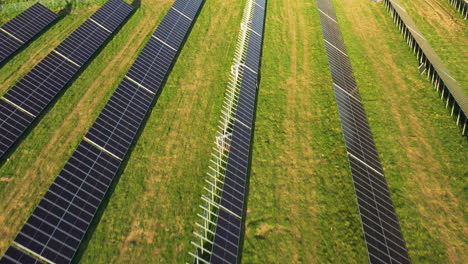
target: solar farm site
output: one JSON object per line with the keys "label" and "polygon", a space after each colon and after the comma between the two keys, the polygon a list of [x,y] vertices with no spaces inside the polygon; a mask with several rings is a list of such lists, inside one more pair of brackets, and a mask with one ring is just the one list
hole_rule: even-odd
{"label": "solar farm site", "polygon": [[468,3],[463,0],[123,0],[0,0],[0,263],[42,264],[63,263],[378,263],[465,263],[468,258],[467,190],[468,168],[468,85],[465,67],[468,57]]}

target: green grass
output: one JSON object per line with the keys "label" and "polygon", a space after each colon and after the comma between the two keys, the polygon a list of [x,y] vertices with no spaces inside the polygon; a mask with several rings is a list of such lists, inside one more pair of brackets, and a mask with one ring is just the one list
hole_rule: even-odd
{"label": "green grass", "polygon": [[465,64],[468,59],[468,44],[467,40],[468,28],[468,23],[458,11],[452,6],[448,0],[434,1],[429,6],[426,0],[400,0],[407,11],[431,46],[446,66],[451,74],[458,82],[467,95],[468,91],[468,80],[466,74]]}
{"label": "green grass", "polygon": [[80,263],[136,262],[141,263],[179,263],[190,260],[188,252],[194,250],[189,241],[194,239],[193,231],[199,210],[200,199],[215,135],[216,127],[239,28],[244,1],[228,4],[223,1],[207,1],[152,112],[123,172],[106,209],[81,258]]}
{"label": "green grass", "polygon": [[[141,37],[140,28],[144,28],[142,24],[151,23],[155,26],[158,22],[150,8],[145,8],[137,11],[124,26],[92,61],[56,102],[21,143],[1,168],[1,177],[9,177],[11,181],[0,181],[1,217],[0,239],[1,251],[4,251],[21,225],[25,220],[59,171],[85,133],[99,113],[115,87],[127,71],[136,55],[135,48],[141,46],[143,40],[153,31],[153,27]],[[13,85],[15,81],[23,76],[34,64],[28,62],[34,55],[34,60],[38,61],[44,56],[66,36],[65,32],[71,32],[95,10],[97,7],[76,10],[66,17],[6,64],[0,71],[0,80],[10,80],[2,87],[2,93]],[[160,18],[163,10],[156,13]],[[122,50],[123,57],[117,58]],[[50,44],[57,41],[55,45]]]}
{"label": "green grass", "polygon": [[[375,4],[365,8],[363,3],[356,8],[366,9],[368,13],[360,13],[359,18],[349,19],[352,4],[341,4],[336,9],[353,68],[366,110],[396,209],[411,258],[414,263],[458,263],[457,258],[449,255],[448,248],[452,248],[462,259],[466,248],[466,234],[462,231],[466,221],[464,214],[466,179],[468,170],[467,163],[468,151],[466,138],[462,137],[458,128],[429,82],[425,77],[418,74],[416,62],[411,52],[397,30],[383,5]],[[385,29],[383,35],[376,35],[364,29],[365,25]],[[382,43],[375,43],[376,51],[371,53],[372,48],[364,39],[383,38]],[[394,71],[382,54],[391,54],[391,58],[398,68]],[[462,241],[461,245],[450,241],[447,234],[454,235],[453,240]],[[425,194],[425,188],[434,189]],[[433,211],[435,217],[427,216]],[[395,101],[391,100],[387,96],[395,97]]]}
{"label": "green grass", "polygon": [[[367,255],[350,174],[315,1],[282,1],[268,1],[261,75],[254,138],[243,263],[366,263]],[[79,263],[178,263],[189,260],[190,240],[194,229],[215,134],[245,1],[207,1],[171,73],[119,178],[78,254]],[[413,263],[455,263],[466,254],[465,212],[468,145],[427,80],[417,72],[417,62],[381,4],[343,0],[337,7],[338,18],[386,175]],[[171,4],[171,0],[142,2],[142,6],[63,94],[0,169],[0,178],[8,177],[10,181],[0,181],[0,254],[4,252],[17,232],[92,123]],[[0,69],[0,92],[4,93],[98,7],[77,7]],[[0,19],[8,20],[12,16],[4,15]],[[376,54],[388,55],[376,58]]]}
{"label": "green grass", "polygon": [[[347,162],[327,59],[323,42],[317,7],[314,1],[295,4],[284,1],[268,1],[262,64],[262,76],[258,99],[253,149],[252,172],[250,178],[250,184],[243,263],[364,263],[368,260],[356,206],[354,192]],[[296,30],[297,35],[292,34],[291,29]]]}
{"label": "green grass", "polygon": [[[22,12],[37,2],[32,0],[0,0],[0,25]],[[43,0],[39,2],[55,12],[59,12],[65,8],[80,8],[104,4],[107,0]]]}

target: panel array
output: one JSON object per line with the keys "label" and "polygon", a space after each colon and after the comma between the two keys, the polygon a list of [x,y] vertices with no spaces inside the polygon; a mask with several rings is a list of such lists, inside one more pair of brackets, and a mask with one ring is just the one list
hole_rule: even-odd
{"label": "panel array", "polygon": [[468,135],[468,98],[455,79],[451,76],[443,63],[431,47],[419,30],[409,15],[397,0],[384,0],[385,5],[397,26],[404,36],[408,44],[415,54],[420,63],[419,70],[425,72],[437,90],[441,95],[441,99],[446,100],[446,107],[449,108],[452,116],[456,116],[457,125],[461,126],[463,135]]}
{"label": "panel array", "polygon": [[44,263],[30,256],[16,248],[12,246],[8,248],[3,258],[0,259],[0,264],[20,264],[24,263],[33,264],[40,264]]}
{"label": "panel array", "polygon": [[40,3],[36,3],[16,17],[0,27],[0,64],[22,46],[28,42],[41,32],[57,18],[57,14],[53,12],[41,4]]}
{"label": "panel array", "polygon": [[[161,22],[153,36],[145,46],[126,76],[117,88],[92,126],[52,184],[14,240],[14,244],[43,260],[55,263],[70,263],[89,227],[115,176],[137,133],[142,124],[146,114],[169,71],[201,5],[202,0],[177,0],[174,5]],[[116,29],[106,22],[101,22],[101,15],[98,11],[92,18],[108,29]],[[75,58],[78,62],[79,55]]]}
{"label": "panel array", "polygon": [[390,195],[383,171],[368,123],[366,114],[362,103],[339,27],[333,5],[331,0],[317,0],[325,45],[327,51],[341,123],[356,195],[369,257],[370,263],[410,263],[410,261]]}
{"label": "panel array", "polygon": [[[0,157],[4,155],[14,144],[21,136],[24,132],[54,99],[66,85],[77,73],[80,69],[124,21],[128,15],[132,12],[133,7],[121,0],[109,0],[106,4],[99,9],[91,18],[86,21],[69,36],[11,88],[6,93],[1,99],[1,105],[10,104],[10,108],[4,107],[0,107],[0,131],[6,131],[0,135]],[[17,115],[28,116],[21,119],[11,118],[13,113],[10,111],[14,111]],[[15,110],[9,110],[12,106]]]}
{"label": "panel array", "polygon": [[195,233],[198,243],[192,242],[196,247],[195,253],[189,252],[194,259],[194,263],[239,263],[243,230],[243,220],[245,216],[245,202],[251,151],[252,130],[254,123],[255,109],[257,93],[258,72],[260,68],[260,61],[263,37],[263,31],[265,16],[265,0],[249,0],[246,7],[231,75],[225,101],[221,124],[221,131],[216,142],[217,146],[212,161],[215,167],[209,167],[212,171],[209,175],[209,188],[205,188],[209,195],[201,197],[205,204],[203,208],[203,215],[199,215],[202,223],[197,225],[200,231]]}

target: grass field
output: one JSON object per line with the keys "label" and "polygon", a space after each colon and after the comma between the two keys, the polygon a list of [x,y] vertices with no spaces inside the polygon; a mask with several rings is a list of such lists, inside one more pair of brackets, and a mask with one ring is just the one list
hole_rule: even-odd
{"label": "grass field", "polygon": [[[261,80],[258,99],[243,257],[243,263],[366,263],[367,256],[346,156],[316,4],[313,0],[268,0],[262,63]],[[188,253],[205,177],[245,1],[207,0],[159,98],[124,168],[78,254],[77,263],[179,263],[189,260]],[[468,144],[436,95],[429,81],[417,73],[417,62],[382,4],[368,1],[344,0],[335,2],[340,25],[379,152],[412,261],[416,263],[462,263],[467,257],[466,177],[468,173]],[[171,4],[171,0],[143,1],[142,5],[64,93],[0,168],[0,255],[4,251],[96,117]],[[0,93],[4,92],[99,7],[93,6],[76,8],[12,59],[0,69]],[[441,56],[449,66],[457,63],[454,58]]]}
{"label": "grass field", "polygon": [[399,0],[417,25],[420,30],[447,67],[452,76],[457,80],[464,90],[468,95],[468,79],[466,73],[466,69],[465,65],[468,60],[468,23],[458,11],[452,6],[448,0],[433,1],[427,0]]}
{"label": "grass field", "polygon": [[462,263],[467,253],[467,238],[466,219],[464,205],[466,201],[466,178],[468,170],[468,145],[466,139],[459,135],[459,130],[437,97],[429,81],[418,74],[417,63],[393,23],[383,5],[376,3],[367,3],[350,0],[345,0],[336,5],[338,16],[356,77],[383,165],[411,258],[416,263]]}

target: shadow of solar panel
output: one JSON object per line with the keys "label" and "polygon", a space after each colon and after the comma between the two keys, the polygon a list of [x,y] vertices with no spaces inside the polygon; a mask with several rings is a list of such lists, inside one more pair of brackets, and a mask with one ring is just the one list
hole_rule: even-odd
{"label": "shadow of solar panel", "polygon": [[357,87],[351,66],[336,18],[332,4],[330,0],[317,0],[326,50],[328,56],[335,94],[351,171],[365,238],[367,245],[370,263],[410,263],[408,254],[383,172],[364,108]]}
{"label": "shadow of solar panel", "polygon": [[36,3],[16,17],[0,27],[0,63],[3,61],[21,47],[21,46],[29,41],[42,31],[56,19],[58,15],[48,9],[40,3]]}
{"label": "shadow of solar panel", "polygon": [[[77,73],[80,69],[104,43],[113,34],[104,27],[91,19],[88,19],[60,44],[55,50],[50,53],[42,60],[28,73],[11,88],[6,93],[3,97],[9,101],[15,107],[30,114],[34,118],[41,114],[44,110]],[[111,0],[96,12],[99,14],[98,20],[115,30],[125,19],[131,12],[133,8],[125,2],[120,0]],[[0,148],[0,157],[18,140],[26,129],[22,129],[21,132],[9,130],[8,123],[3,118],[7,113],[0,115],[0,130],[7,130],[11,135],[10,139],[13,143],[6,148]],[[114,17],[117,13],[118,17]]]}
{"label": "shadow of solar panel", "polygon": [[42,264],[44,263],[24,253],[16,248],[12,246],[10,246],[7,250],[5,254],[0,260],[0,264],[20,264],[24,263],[31,264]]}

